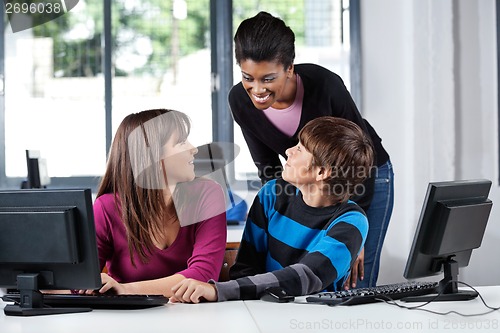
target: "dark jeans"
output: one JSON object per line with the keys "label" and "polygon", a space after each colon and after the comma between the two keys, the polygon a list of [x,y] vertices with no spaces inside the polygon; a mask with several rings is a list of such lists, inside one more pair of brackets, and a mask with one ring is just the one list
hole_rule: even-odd
{"label": "dark jeans", "polygon": [[392,212],[394,200],[394,175],[392,165],[390,160],[383,165],[377,168],[375,177],[374,194],[371,204],[366,212],[369,224],[369,229],[367,238],[364,247],[364,280],[357,282],[357,288],[376,286],[379,271],[380,259],[383,244],[388,227]]}

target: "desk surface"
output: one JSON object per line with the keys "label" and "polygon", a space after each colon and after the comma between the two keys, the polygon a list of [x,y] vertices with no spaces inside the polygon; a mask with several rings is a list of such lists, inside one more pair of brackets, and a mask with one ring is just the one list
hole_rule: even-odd
{"label": "desk surface", "polygon": [[[299,297],[296,302],[283,304],[258,301],[231,301],[218,303],[188,304],[169,304],[160,307],[142,310],[96,310],[86,313],[28,317],[13,317],[0,314],[0,332],[5,333],[59,333],[102,332],[111,333],[146,332],[150,333],[161,332],[208,332],[274,333],[287,332],[454,332],[498,332],[500,327],[500,310],[482,316],[464,317],[455,314],[439,315],[423,311],[402,309],[395,306],[383,303],[370,304],[347,307],[331,307],[315,304],[300,304],[305,298]],[[456,311],[466,314],[482,313],[487,311],[479,298],[464,302],[442,302],[426,305],[425,309],[440,312]],[[500,307],[500,286],[477,288],[488,304],[495,307]],[[6,304],[0,301],[0,310]],[[406,306],[414,306],[420,303],[411,303]]]}

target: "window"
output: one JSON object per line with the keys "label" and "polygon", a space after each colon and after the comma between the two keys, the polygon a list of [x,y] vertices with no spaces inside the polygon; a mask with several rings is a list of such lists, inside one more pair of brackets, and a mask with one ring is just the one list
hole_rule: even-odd
{"label": "window", "polygon": [[[105,141],[110,141],[123,117],[130,113],[152,108],[172,108],[188,113],[192,121],[192,133],[190,137],[193,144],[200,145],[211,141],[211,113],[209,27],[209,0],[187,1],[183,0],[167,1],[150,0],[134,1],[104,1],[111,9],[111,95],[105,96],[105,67],[104,55],[106,51],[103,2],[99,0],[81,0],[70,12],[52,21],[14,34],[7,23],[3,36],[5,43],[5,102],[4,106],[5,136],[5,159],[0,161],[5,167],[5,176],[10,186],[16,186],[26,175],[25,149],[38,150],[47,161],[48,175],[58,184],[65,185],[72,179],[80,179],[83,185],[95,186],[99,176],[104,173],[107,153]],[[106,97],[111,101],[110,115],[106,115]],[[111,129],[110,133],[105,133],[108,125]]]}
{"label": "window", "polygon": [[5,172],[7,177],[26,177],[26,166],[25,149],[39,150],[47,160],[49,176],[64,177],[98,175],[102,172],[106,157],[105,146],[99,143],[104,137],[103,96],[103,78],[101,70],[101,48],[102,22],[92,19],[92,10],[100,3],[96,0],[84,2],[74,9],[74,15],[64,15],[57,19],[29,29],[13,33],[8,23],[4,32],[5,44]]}
{"label": "window", "polygon": [[[349,1],[335,0],[328,0],[308,1],[302,0],[288,1],[272,0],[263,2],[257,0],[242,2],[233,2],[233,32],[235,32],[241,21],[256,14],[260,11],[266,11],[281,18],[294,31],[296,40],[295,44],[296,50],[295,63],[314,63],[319,64],[340,75],[349,89],[350,85],[350,70],[349,61],[350,53],[349,18]],[[257,179],[257,170],[250,155],[238,124],[234,124],[234,142],[241,147],[240,154],[235,161],[235,173],[236,179]],[[234,64],[234,83],[241,82],[240,68]]]}
{"label": "window", "polygon": [[196,146],[208,143],[212,140],[212,124],[210,80],[209,17],[209,0],[186,1],[182,0],[172,1],[113,1],[113,17],[119,18],[119,22],[112,27],[114,52],[113,99],[112,106],[113,134],[123,117],[130,113],[153,108],[166,108],[179,110],[189,115],[192,122],[190,141]]}
{"label": "window", "polygon": [[[25,149],[38,150],[47,161],[48,174],[52,179],[51,186],[87,186],[94,189],[105,168],[108,147],[118,125],[126,114],[150,108],[172,108],[188,113],[193,124],[190,140],[197,146],[213,140],[212,128],[225,129],[213,107],[211,66],[214,60],[210,50],[211,39],[210,10],[217,0],[104,0],[80,0],[72,10],[54,20],[13,34],[3,8],[2,16],[4,32],[1,36],[0,61],[0,114],[0,187],[16,188],[27,175]],[[233,30],[245,18],[255,15],[261,9],[282,17],[296,34],[296,62],[312,62],[320,64],[341,75],[349,88],[350,78],[349,5],[360,0],[307,0],[271,1],[244,0],[217,4],[232,7]],[[257,179],[256,171],[237,124],[234,128],[234,140],[241,148],[240,155],[235,161],[235,177],[240,180]],[[232,56],[232,77],[235,83],[242,78]],[[232,38],[224,47],[232,49]],[[107,17],[105,8],[110,9],[111,15]],[[226,101],[228,96],[221,96],[220,101]]]}

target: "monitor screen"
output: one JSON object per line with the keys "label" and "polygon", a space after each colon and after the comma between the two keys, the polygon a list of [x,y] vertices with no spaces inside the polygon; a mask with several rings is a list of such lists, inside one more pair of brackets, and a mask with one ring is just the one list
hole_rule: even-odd
{"label": "monitor screen", "polygon": [[46,188],[46,186],[50,184],[50,178],[48,174],[46,159],[41,157],[40,151],[36,150],[26,150],[27,176],[27,180],[21,184],[21,188],[25,189],[42,188]]}
{"label": "monitor screen", "polygon": [[467,299],[477,296],[474,292],[470,294],[459,292],[457,287],[458,277],[458,268],[468,266],[473,250],[480,247],[493,203],[488,198],[491,182],[487,180],[464,180],[462,181],[434,182],[429,184],[404,273],[404,277],[408,279],[422,278],[444,273],[444,277],[440,282],[439,290],[442,294],[437,300],[451,300]]}
{"label": "monitor screen", "polygon": [[194,163],[195,167],[195,176],[208,178],[220,184],[224,193],[226,204],[226,216],[228,225],[236,225],[245,223],[248,210],[248,206],[245,200],[236,194],[232,189],[231,179],[228,176],[226,169],[232,158],[238,154],[239,148],[235,145],[231,143],[216,142],[197,147],[198,151],[195,157]]}
{"label": "monitor screen", "polygon": [[56,190],[38,189],[27,190],[0,191],[0,287],[5,288],[18,289],[21,294],[23,302],[18,305],[8,305],[3,312],[13,315],[29,315],[72,312],[76,309],[43,308],[43,294],[39,290],[95,289],[101,287],[100,273],[93,215],[91,189],[60,189]]}

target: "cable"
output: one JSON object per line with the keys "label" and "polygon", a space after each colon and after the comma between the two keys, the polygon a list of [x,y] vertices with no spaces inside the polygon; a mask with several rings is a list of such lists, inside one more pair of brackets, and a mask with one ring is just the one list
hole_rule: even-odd
{"label": "cable", "polygon": [[428,312],[433,314],[442,315],[447,315],[453,313],[465,317],[482,316],[491,313],[500,309],[500,307],[493,307],[487,304],[482,296],[475,288],[468,284],[464,282],[455,280],[451,280],[446,283],[444,287],[451,283],[455,283],[464,285],[468,287],[477,293],[482,302],[486,308],[491,310],[482,313],[472,314],[466,314],[453,310],[446,312],[440,312],[422,308],[431,303],[441,295],[442,295],[445,288],[441,288],[442,290],[430,300],[420,305],[411,307],[412,306],[406,306],[399,304],[394,300],[389,297],[385,296],[381,297],[379,300],[384,302],[390,305],[394,305],[400,308],[411,310],[418,310]]}
{"label": "cable", "polygon": [[5,302],[12,302],[16,305],[20,305],[20,303],[14,299],[9,297],[8,295],[4,295],[0,298]]}
{"label": "cable", "polygon": [[[10,295],[8,294],[1,296],[0,299],[5,302],[11,302],[15,303],[12,305],[15,305],[21,307],[21,305],[20,301],[17,300],[8,296]],[[52,306],[44,304],[42,308],[52,308]]]}

